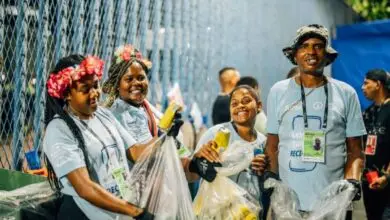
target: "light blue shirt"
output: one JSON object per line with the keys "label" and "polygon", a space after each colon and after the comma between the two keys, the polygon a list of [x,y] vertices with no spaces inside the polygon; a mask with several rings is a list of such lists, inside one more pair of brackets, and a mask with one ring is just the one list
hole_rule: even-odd
{"label": "light blue shirt", "polygon": [[[294,190],[297,194],[301,205],[301,210],[310,211],[319,194],[326,187],[331,183],[344,178],[344,169],[347,157],[346,144],[346,138],[360,136],[366,134],[359,103],[357,95],[354,89],[346,83],[330,78],[328,80],[329,102],[328,123],[325,132],[325,163],[303,162],[301,159],[302,155],[304,126],[300,86],[296,83],[294,79],[288,79],[278,82],[271,89],[267,101],[267,112],[268,116],[267,127],[268,134],[277,134],[279,137],[279,173],[281,180]],[[324,85],[315,89],[311,94],[306,97],[308,124],[309,129],[314,130],[321,130],[323,121],[325,101]],[[313,88],[305,88],[306,95]]]}
{"label": "light blue shirt", "polygon": [[[149,127],[148,121],[150,120],[148,114],[147,116],[146,110],[142,107],[136,107],[131,105],[119,98],[117,98],[114,102],[110,109],[111,112],[122,125],[131,135],[137,142],[144,144],[149,142],[153,138],[151,133]],[[153,115],[152,116],[158,125],[160,119],[162,118],[163,114],[159,111],[152,105],[148,103],[151,111]],[[176,139],[181,143],[183,143],[183,135],[180,131]],[[180,157],[188,157],[190,152],[186,152],[183,154],[179,154]],[[181,149],[186,148],[183,144],[180,145]],[[132,166],[131,162],[130,164],[131,168]]]}
{"label": "light blue shirt", "polygon": [[[94,118],[87,120],[83,120],[92,131],[97,134],[105,146],[83,125],[77,117],[71,116],[80,130],[84,138],[87,152],[91,163],[96,173],[99,184],[115,195],[120,197],[117,185],[107,169],[109,162],[125,168],[125,172],[129,173],[126,156],[126,151],[129,147],[133,146],[136,142],[124,129],[109,111],[99,107],[95,113]],[[128,218],[122,215],[104,210],[93,205],[80,197],[67,179],[66,175],[79,168],[86,166],[84,156],[78,145],[78,142],[71,132],[69,128],[63,120],[59,118],[55,118],[48,124],[43,141],[43,149],[54,169],[56,175],[59,179],[63,186],[61,192],[68,195],[72,196],[79,207],[89,219],[104,220],[118,219]],[[112,139],[110,134],[101,123],[104,123],[113,135]]]}
{"label": "light blue shirt", "polygon": [[122,125],[135,139],[139,143],[143,143],[143,144],[148,142],[153,138],[151,133],[149,129],[149,125],[148,123],[149,119],[145,109],[142,107],[135,107],[127,103],[121,99],[116,99],[110,109],[113,114]]}

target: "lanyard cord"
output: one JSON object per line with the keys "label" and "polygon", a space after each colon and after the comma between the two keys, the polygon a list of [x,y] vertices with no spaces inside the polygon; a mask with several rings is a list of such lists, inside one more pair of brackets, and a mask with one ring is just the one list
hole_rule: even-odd
{"label": "lanyard cord", "polygon": [[[300,78],[301,96],[302,106],[303,112],[304,124],[305,128],[308,128],[308,123],[306,105],[306,98],[303,85],[302,79]],[[323,124],[322,128],[325,129],[327,128],[327,124],[328,108],[328,85],[326,77],[324,76],[325,85],[324,86],[324,90],[326,98],[325,105],[324,115],[323,120]],[[312,92],[314,90],[313,88]]]}

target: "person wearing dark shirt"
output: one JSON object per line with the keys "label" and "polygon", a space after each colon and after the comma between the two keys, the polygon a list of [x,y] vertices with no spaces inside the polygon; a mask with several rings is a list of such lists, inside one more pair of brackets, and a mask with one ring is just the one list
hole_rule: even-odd
{"label": "person wearing dark shirt", "polygon": [[214,102],[212,110],[212,117],[213,125],[219,124],[230,121],[229,100],[230,100],[229,95],[231,91],[235,88],[236,84],[240,78],[239,72],[234,68],[232,67],[225,67],[219,71],[219,80],[221,88],[221,92],[220,93]]}
{"label": "person wearing dark shirt", "polygon": [[390,82],[390,75],[383,70],[377,69],[369,71],[366,75],[362,88],[364,95],[369,99],[373,101],[372,105],[364,111],[363,116],[364,121],[367,131],[367,136],[365,136],[366,173],[370,171],[378,171],[378,177],[377,177],[370,181],[368,177],[364,180],[362,185],[364,202],[368,220],[390,219],[390,140],[390,100],[389,96]]}

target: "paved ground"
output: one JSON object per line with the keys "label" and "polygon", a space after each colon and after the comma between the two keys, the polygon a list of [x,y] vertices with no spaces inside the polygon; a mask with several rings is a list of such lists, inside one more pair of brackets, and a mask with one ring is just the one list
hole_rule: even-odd
{"label": "paved ground", "polygon": [[364,206],[362,198],[360,201],[355,203],[354,206],[353,216],[353,220],[363,220],[367,219],[366,216],[366,215],[365,211]]}

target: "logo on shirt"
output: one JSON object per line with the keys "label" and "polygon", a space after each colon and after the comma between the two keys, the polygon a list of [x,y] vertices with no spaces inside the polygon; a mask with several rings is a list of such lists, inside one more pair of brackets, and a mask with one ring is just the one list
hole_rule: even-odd
{"label": "logo on shirt", "polygon": [[322,102],[317,102],[319,101],[313,103],[313,109],[315,110],[319,110],[323,109],[324,105]]}
{"label": "logo on shirt", "polygon": [[290,151],[290,157],[301,157],[302,155],[302,150],[294,150]]}
{"label": "logo on shirt", "polygon": [[206,160],[203,160],[200,162],[202,174],[203,172],[205,174],[208,168],[208,164]]}

